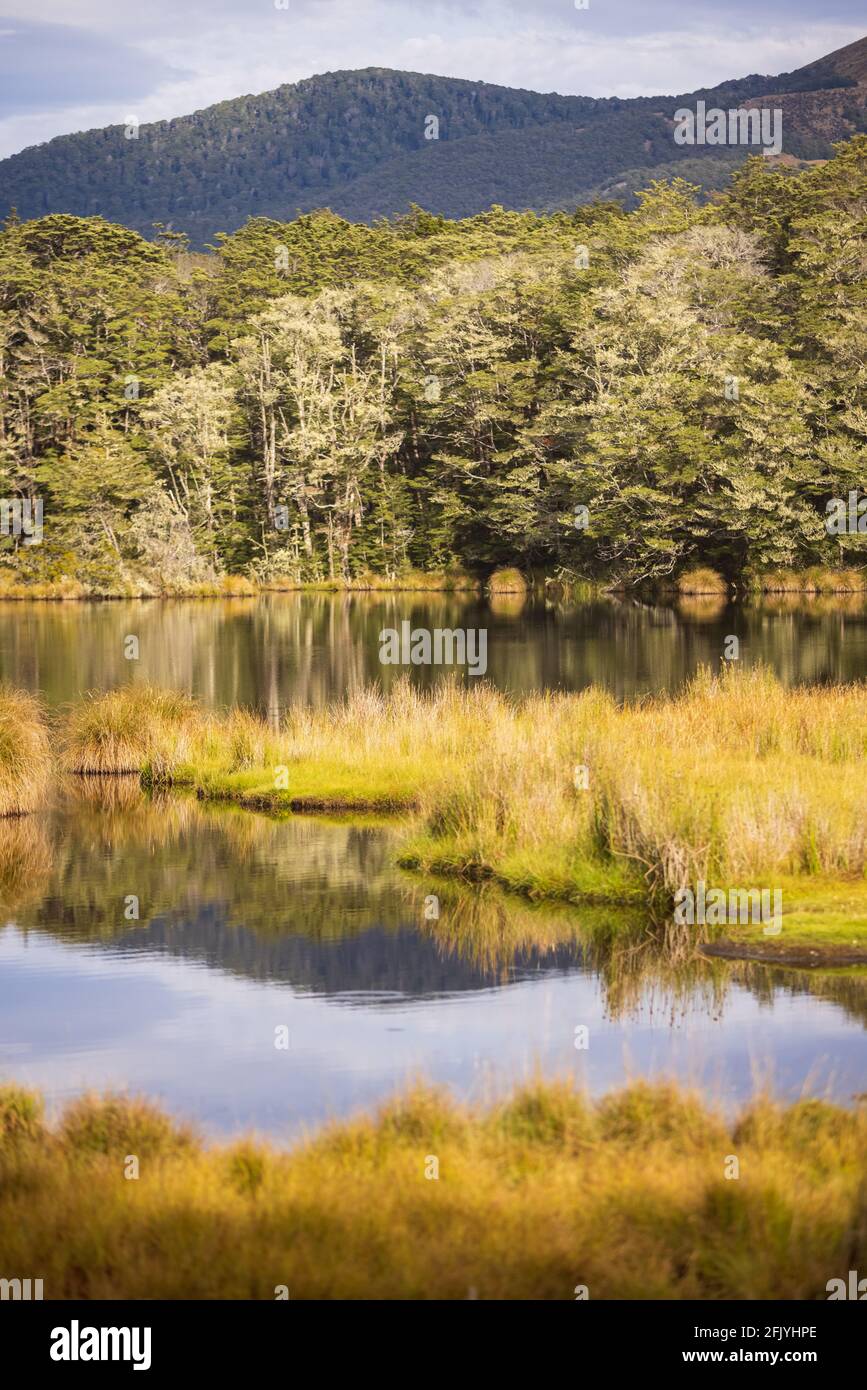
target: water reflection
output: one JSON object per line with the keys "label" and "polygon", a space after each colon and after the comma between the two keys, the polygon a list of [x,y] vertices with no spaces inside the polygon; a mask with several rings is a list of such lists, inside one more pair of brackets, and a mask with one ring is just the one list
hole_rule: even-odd
{"label": "water reflection", "polygon": [[[252,1126],[282,1136],[329,1115],[373,1103],[417,1073],[452,1085],[464,1095],[481,1095],[534,1070],[572,1071],[596,1091],[622,1083],[627,1074],[677,1073],[733,1098],[752,1091],[757,1070],[786,1092],[828,1091],[845,1100],[863,1087],[867,976],[859,971],[817,974],[704,958],[684,932],[654,931],[638,916],[529,904],[486,887],[470,891],[450,882],[418,880],[391,867],[392,828],[377,823],[293,817],[279,820],[181,797],[149,799],[132,779],[78,780],[62,789],[50,817],[0,823],[0,1072],[45,1089],[53,1102],[86,1087],[123,1086],[144,1091],[215,1132]],[[286,1025],[291,1033],[288,1053],[274,1049],[274,1029]],[[590,1029],[590,1049],[575,1050],[575,1027]],[[425,914],[432,895],[438,899],[439,916]]]}
{"label": "water reflection", "polygon": [[[485,627],[488,631],[488,679],[516,693],[545,688],[580,689],[593,682],[608,687],[619,697],[678,687],[700,664],[718,664],[726,635],[739,636],[743,663],[766,661],[788,683],[857,679],[867,668],[867,596],[777,595],[746,607],[700,597],[652,606],[623,596],[584,602],[541,600],[507,594],[490,603],[472,594],[317,594],[266,595],[258,599],[76,603],[0,602],[0,676],[41,693],[53,705],[129,680],[147,680],[191,691],[213,707],[241,703],[276,717],[293,700],[321,704],[377,679],[388,685],[402,670],[379,665],[379,631],[407,619],[416,627]],[[124,658],[124,638],[131,633],[139,638],[141,657],[134,663]],[[442,672],[411,667],[414,680],[428,684]]]}

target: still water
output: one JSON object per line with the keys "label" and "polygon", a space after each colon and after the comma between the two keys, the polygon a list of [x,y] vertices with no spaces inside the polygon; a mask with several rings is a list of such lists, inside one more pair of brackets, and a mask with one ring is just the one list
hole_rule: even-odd
{"label": "still water", "polygon": [[[485,1099],[536,1070],[572,1075],[596,1094],[636,1076],[678,1075],[730,1105],[763,1081],[787,1096],[820,1093],[846,1102],[863,1089],[867,1060],[867,974],[856,970],[822,974],[706,959],[675,940],[648,936],[646,923],[605,912],[528,905],[486,889],[470,891],[405,875],[391,866],[394,829],[383,823],[296,817],[278,820],[181,796],[149,799],[130,778],[62,785],[48,815],[0,822],[0,1076],[42,1089],[52,1109],[81,1090],[115,1088],[146,1094],[215,1135],[254,1130],[283,1140],[330,1117],[373,1105],[416,1076],[447,1084],[463,1097]],[[429,921],[424,902],[435,892],[440,916]],[[576,1050],[575,1029],[588,1028],[588,1048]],[[288,1048],[275,1047],[278,1029],[288,1029]]]}
{"label": "still water", "polygon": [[[786,683],[852,680],[867,675],[867,597],[805,598],[793,596],[742,607],[697,598],[666,607],[613,598],[586,603],[548,603],[505,596],[489,603],[472,596],[401,593],[393,594],[283,594],[250,599],[176,601],[35,603],[0,601],[0,677],[41,693],[51,706],[134,679],[188,690],[213,707],[241,704],[275,716],[290,702],[324,703],[375,680],[388,685],[404,668],[381,666],[379,633],[408,619],[414,627],[486,629],[489,681],[516,693],[547,688],[575,690],[598,682],[620,698],[677,687],[702,664],[718,666],[727,636],[739,636],[741,663],[768,662]],[[126,660],[123,647],[128,636],[139,638],[139,660]],[[439,678],[443,671],[409,668],[420,684]]]}

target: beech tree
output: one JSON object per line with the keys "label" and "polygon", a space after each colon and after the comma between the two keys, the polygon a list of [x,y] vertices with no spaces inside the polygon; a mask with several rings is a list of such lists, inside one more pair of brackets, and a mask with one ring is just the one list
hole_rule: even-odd
{"label": "beech tree", "polygon": [[0,497],[44,499],[43,541],[34,547],[0,536],[2,561],[26,577],[75,576],[98,592],[111,592],[157,570],[177,585],[224,571],[335,579],[457,564],[482,573],[500,564],[609,581],[663,580],[694,564],[709,564],[734,579],[768,567],[867,564],[867,535],[853,527],[825,529],[828,504],[867,492],[867,135],[838,146],[835,159],[793,174],[747,159],[719,200],[702,204],[696,187],[680,179],[651,183],[632,214],[607,203],[550,214],[491,211],[456,223],[421,211],[366,227],[322,211],[284,223],[256,218],[209,256],[192,256],[162,228],[153,243],[99,219],[61,215],[7,224],[0,233]]}

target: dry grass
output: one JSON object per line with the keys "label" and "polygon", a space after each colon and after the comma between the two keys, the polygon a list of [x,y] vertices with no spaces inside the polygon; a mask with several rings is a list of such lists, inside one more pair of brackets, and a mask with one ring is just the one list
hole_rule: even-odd
{"label": "dry grass", "polygon": [[487,592],[493,596],[504,594],[526,594],[528,585],[524,576],[517,568],[501,568],[493,572],[487,582],[486,587]]}
{"label": "dry grass", "polygon": [[368,592],[403,592],[408,591],[431,592],[476,591],[480,588],[479,581],[458,568],[438,571],[407,570],[397,574],[382,574],[368,571],[348,579],[338,578],[306,581],[294,576],[277,576],[263,582],[262,588],[266,590],[287,591]]}
{"label": "dry grass", "polygon": [[780,569],[755,575],[750,587],[766,593],[860,593],[867,590],[867,571],[850,568],[839,570],[818,566],[801,571]]}
{"label": "dry grass", "polygon": [[[487,1110],[459,1108],[446,1095],[420,1087],[392,1101],[375,1116],[336,1124],[288,1153],[248,1140],[206,1150],[144,1103],[115,1097],[80,1100],[52,1132],[44,1129],[39,1099],[12,1087],[0,1093],[0,1263],[7,1278],[39,1271],[47,1298],[272,1298],[282,1285],[293,1299],[574,1299],[577,1285],[586,1285],[591,1299],[825,1299],[827,1282],[867,1263],[867,1210],[863,1175],[867,1161],[867,1116],[809,1100],[785,1109],[760,1099],[731,1124],[674,1086],[638,1084],[594,1104],[565,1083],[532,1083]],[[139,1179],[123,1177],[128,1155],[139,1157]],[[727,1180],[731,1155],[739,1161],[740,1177]],[[439,1177],[428,1180],[431,1156],[438,1160]]]}
{"label": "dry grass", "polygon": [[482,746],[471,749],[449,778],[422,793],[423,829],[406,851],[406,863],[443,871],[493,871],[505,884],[539,895],[557,893],[578,899],[622,892],[628,870],[636,891],[664,908],[676,890],[704,878],[709,884],[773,886],[782,875],[825,874],[863,878],[867,864],[867,826],[863,817],[867,743],[867,689],[863,686],[785,690],[768,672],[731,669],[716,678],[702,673],[680,695],[619,708],[609,696],[593,691],[577,696],[534,697],[511,711],[505,704]]}
{"label": "dry grass", "polygon": [[146,685],[122,687],[104,694],[91,695],[70,710],[65,724],[61,746],[61,761],[65,771],[87,775],[107,775],[141,773],[146,766],[165,769],[173,766],[187,754],[197,713],[195,703],[181,692],[162,690]]}
{"label": "dry grass", "polygon": [[726,596],[728,592],[728,584],[724,577],[716,571],[708,567],[698,567],[682,574],[677,581],[677,591],[683,595],[711,595]]}
{"label": "dry grass", "polygon": [[66,576],[50,581],[22,581],[13,570],[0,573],[0,600],[53,600],[80,599],[89,596],[86,587],[76,579]]}
{"label": "dry grass", "polygon": [[35,810],[43,800],[50,780],[51,760],[49,737],[41,705],[32,695],[3,684],[0,688],[0,817],[23,815]]}
{"label": "dry grass", "polygon": [[225,574],[210,580],[201,581],[181,587],[175,591],[177,596],[191,598],[256,597],[260,591],[258,584],[246,576]]}
{"label": "dry grass", "polygon": [[201,714],[184,698],[136,687],[91,701],[73,712],[65,743],[67,764],[86,771],[144,770],[151,779],[194,782],[202,794],[269,806],[415,809],[401,862],[430,871],[495,878],[533,896],[561,896],[575,900],[633,900],[665,909],[677,889],[704,879],[709,885],[774,887],[781,877],[821,875],[863,882],[867,868],[867,825],[864,814],[867,755],[867,686],[785,689],[768,671],[730,666],[716,677],[705,670],[678,694],[619,707],[605,691],[535,695],[516,702],[482,684],[467,689],[446,681],[427,694],[402,681],[387,694],[369,688],[328,709],[292,708],[278,731],[243,710],[220,717]]}

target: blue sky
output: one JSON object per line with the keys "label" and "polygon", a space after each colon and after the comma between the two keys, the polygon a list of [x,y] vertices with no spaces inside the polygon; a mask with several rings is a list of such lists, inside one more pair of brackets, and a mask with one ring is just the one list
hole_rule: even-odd
{"label": "blue sky", "polygon": [[401,68],[565,93],[626,96],[682,91],[751,72],[775,73],[792,69],[867,34],[864,0],[827,0],[821,7],[803,0],[589,0],[589,9],[576,9],[575,0],[285,0],[153,0],[124,5],[115,0],[0,0],[0,156],[66,132],[122,122],[134,114],[141,122],[181,115],[242,93],[254,93],[321,72],[370,66]]}

